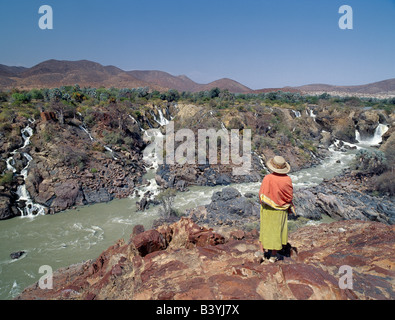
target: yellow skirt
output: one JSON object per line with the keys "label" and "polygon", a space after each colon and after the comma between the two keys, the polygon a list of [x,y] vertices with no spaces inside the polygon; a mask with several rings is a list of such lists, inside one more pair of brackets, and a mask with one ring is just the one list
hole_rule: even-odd
{"label": "yellow skirt", "polygon": [[288,241],[288,211],[276,210],[267,205],[263,204],[260,209],[260,235],[259,239],[262,244],[263,248],[269,250],[282,250],[282,245],[286,245]]}

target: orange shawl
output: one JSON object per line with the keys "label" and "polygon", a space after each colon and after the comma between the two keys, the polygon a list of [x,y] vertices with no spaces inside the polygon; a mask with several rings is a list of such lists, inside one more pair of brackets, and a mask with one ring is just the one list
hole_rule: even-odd
{"label": "orange shawl", "polygon": [[259,192],[259,196],[261,204],[264,203],[277,210],[291,210],[291,212],[295,214],[295,208],[292,202],[293,196],[293,187],[291,178],[287,175],[272,173],[265,176],[262,182]]}

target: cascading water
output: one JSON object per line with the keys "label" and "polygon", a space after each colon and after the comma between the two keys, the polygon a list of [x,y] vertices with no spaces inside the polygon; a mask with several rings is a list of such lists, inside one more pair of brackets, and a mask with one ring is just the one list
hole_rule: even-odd
{"label": "cascading water", "polygon": [[[87,134],[91,141],[94,141],[94,139],[86,127],[85,123],[83,121],[83,125],[80,125],[79,128],[85,132]],[[114,160],[118,160],[119,159],[115,156],[115,152],[109,147],[105,145],[103,147],[109,152],[111,153],[112,157]],[[82,114],[81,113],[77,113],[81,116],[82,118]]]}
{"label": "cascading water", "polygon": [[360,143],[358,144],[369,146],[375,146],[379,145],[382,141],[382,136],[389,130],[388,126],[383,124],[379,124],[376,128],[374,133],[373,136],[369,137],[361,137],[360,131],[356,130],[355,132],[356,140]]}
{"label": "cascading water", "polygon": [[103,147],[109,152],[110,152],[114,160],[118,160],[119,159],[115,156],[115,152],[109,147],[104,145]]}
{"label": "cascading water", "polygon": [[[27,217],[33,217],[37,215],[45,215],[45,207],[39,204],[33,202],[25,184],[18,186],[17,193],[19,197],[17,201],[19,203],[23,203],[25,205],[18,208],[20,211],[22,216]],[[11,155],[15,155],[18,150],[23,149],[30,144],[30,140],[33,135],[33,129],[28,125],[20,131],[24,142],[23,146],[19,149],[13,151]],[[28,173],[28,169],[30,162],[34,159],[27,153],[23,152],[22,155],[26,158],[27,162],[26,166],[21,170],[20,174],[23,178],[24,181],[26,181]],[[12,157],[6,160],[7,166],[7,170],[11,171],[16,174],[17,170],[11,165]],[[33,119],[28,121],[31,123],[34,123]]]}
{"label": "cascading water", "polygon": [[294,110],[291,111],[294,113],[294,114],[296,118],[302,117],[301,116],[301,115],[300,111]]}
{"label": "cascading water", "polygon": [[313,118],[314,122],[316,122],[316,115],[314,113],[313,109],[309,109],[309,111],[306,110],[306,114],[310,117]]}
{"label": "cascading water", "polygon": [[168,124],[169,122],[164,116],[162,110],[156,106],[155,107],[159,115],[159,120],[158,120],[153,112],[150,112],[153,117],[155,122],[157,122],[160,126],[164,126]]}
{"label": "cascading water", "polygon": [[79,128],[85,132],[89,137],[91,141],[94,141],[94,139],[84,125],[80,125]]}
{"label": "cascading water", "polygon": [[[45,213],[45,207],[41,205],[34,203],[30,196],[25,184],[22,185],[17,188],[17,195],[19,196],[18,201],[19,202],[25,202],[25,207],[22,209],[18,209],[22,212],[22,216],[26,216],[31,217],[38,215],[44,215]],[[28,172],[28,167],[31,161],[33,160],[31,156],[26,153],[23,153],[23,155],[28,161],[28,163],[26,167],[21,171],[21,175],[23,176],[24,180],[26,180]]]}
{"label": "cascading water", "polygon": [[[142,186],[137,189],[137,198],[141,199],[145,197],[149,200],[154,200],[155,196],[159,194],[159,187],[155,179],[155,175],[157,170],[159,166],[157,157],[155,152],[157,148],[155,144],[158,140],[157,137],[163,137],[163,135],[159,129],[151,129],[145,132],[145,138],[149,140],[154,139],[147,147],[147,149],[145,150],[143,159],[147,166],[145,166],[147,172],[144,177],[148,181],[147,184]],[[153,150],[150,152],[148,151]]]}

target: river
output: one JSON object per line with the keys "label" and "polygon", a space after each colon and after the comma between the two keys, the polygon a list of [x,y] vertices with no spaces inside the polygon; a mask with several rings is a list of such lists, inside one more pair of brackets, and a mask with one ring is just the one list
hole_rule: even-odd
{"label": "river", "polygon": [[[136,198],[116,199],[110,202],[81,207],[73,210],[69,210],[53,215],[45,215],[20,217],[0,222],[0,299],[12,299],[26,287],[39,280],[44,275],[39,273],[39,268],[43,265],[48,265],[55,271],[56,269],[98,257],[100,253],[112,245],[119,239],[123,238],[127,241],[135,225],[142,224],[147,230],[151,227],[153,222],[158,216],[158,206],[152,206],[144,212],[136,212]],[[354,156],[355,150],[344,152],[336,151],[331,147],[331,156],[326,159],[319,165],[290,174],[294,184],[295,189],[317,185],[324,179],[329,179],[341,173],[344,168],[348,167]],[[179,211],[210,203],[212,194],[216,191],[221,190],[224,186],[214,187],[190,187],[188,191],[176,195],[174,206]],[[260,183],[231,184],[243,194],[247,192],[255,192],[259,190]],[[21,258],[13,261],[10,257],[10,253],[22,250],[26,252]],[[154,183],[152,172],[148,172],[147,177]],[[153,184],[149,188],[154,188]]]}

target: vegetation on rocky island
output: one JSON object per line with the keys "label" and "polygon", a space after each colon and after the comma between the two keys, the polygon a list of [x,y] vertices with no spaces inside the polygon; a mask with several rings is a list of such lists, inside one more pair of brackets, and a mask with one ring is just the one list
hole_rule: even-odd
{"label": "vegetation on rocky island", "polygon": [[[251,130],[252,137],[253,167],[256,174],[252,181],[259,180],[266,173],[260,164],[266,158],[281,153],[290,163],[294,171],[317,164],[328,155],[328,147],[337,140],[356,143],[355,128],[371,135],[378,123],[393,122],[395,98],[380,100],[372,98],[336,97],[325,94],[317,96],[309,96],[294,92],[270,92],[251,94],[237,94],[217,88],[202,92],[152,91],[147,87],[135,88],[82,88],[78,85],[50,89],[12,90],[0,93],[0,185],[6,193],[15,194],[20,173],[26,164],[22,152],[12,153],[24,145],[20,131],[30,123],[34,134],[27,151],[34,159],[29,169],[27,180],[28,191],[37,202],[52,208],[57,212],[73,206],[127,196],[135,191],[135,187],[143,183],[144,168],[141,164],[143,151],[147,144],[144,130],[162,127],[164,119],[174,121],[175,129],[188,128],[195,132],[199,129],[238,129],[241,135],[245,129]],[[215,166],[201,168],[197,166],[184,166],[158,172],[162,182],[172,184],[169,188],[184,189],[191,184],[210,185],[245,182],[228,178],[231,168]],[[393,175],[394,143],[385,143],[377,154],[359,154],[356,168],[361,174],[374,176],[374,191],[385,194],[394,194],[392,179]],[[163,215],[168,216],[172,213],[167,201],[172,195],[163,197]],[[18,174],[8,171],[6,160],[11,158]],[[72,190],[72,194],[62,194],[64,183]]]}

